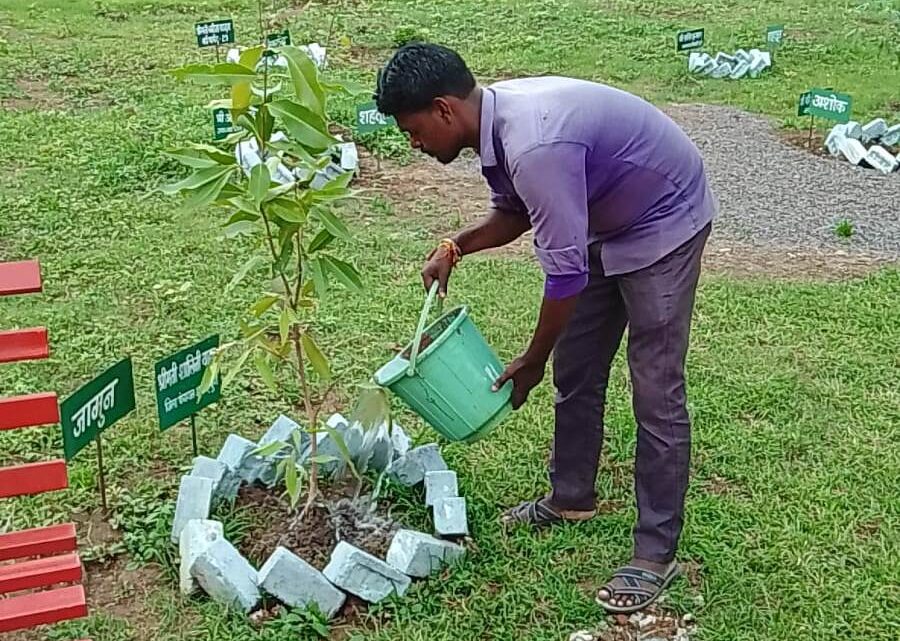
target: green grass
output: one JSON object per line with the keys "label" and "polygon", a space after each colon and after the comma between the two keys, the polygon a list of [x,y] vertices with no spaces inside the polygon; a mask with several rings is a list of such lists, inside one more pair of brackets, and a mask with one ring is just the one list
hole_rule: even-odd
{"label": "green grass", "polygon": [[[179,473],[190,463],[190,437],[184,425],[158,433],[150,378],[154,360],[214,331],[228,336],[255,290],[252,282],[225,295],[224,288],[249,247],[217,239],[219,221],[213,215],[178,216],[175,203],[148,192],[178,170],[159,153],[167,146],[208,135],[207,93],[171,81],[164,69],[213,54],[194,50],[191,27],[194,21],[232,13],[243,42],[257,32],[249,2],[41,1],[0,0],[0,45],[6,53],[0,75],[0,98],[20,101],[0,114],[0,259],[41,258],[45,280],[44,295],[0,300],[0,328],[45,324],[51,331],[53,355],[50,361],[3,366],[0,387],[4,395],[52,389],[64,396],[126,354],[134,358],[139,409],[104,439],[114,517],[125,533],[123,544],[134,562],[172,563],[166,534]],[[700,564],[702,581],[696,589],[677,582],[669,604],[697,615],[704,640],[894,639],[900,620],[900,503],[900,391],[900,271],[892,268],[853,284],[795,284],[708,278],[700,289],[689,369],[695,433],[694,477],[680,558]],[[681,0],[598,2],[387,1],[316,5],[289,22],[296,40],[326,40],[334,14],[333,40],[350,35],[352,48],[335,47],[336,74],[368,82],[400,32],[423,31],[462,50],[482,78],[531,73],[562,73],[609,81],[659,101],[729,103],[767,114],[792,126],[797,94],[814,84],[851,92],[856,116],[900,118],[896,3],[736,2],[696,4]],[[598,484],[604,498],[623,507],[590,523],[538,535],[503,535],[494,522],[499,508],[546,490],[545,461],[553,423],[549,382],[487,442],[444,449],[468,499],[476,546],[465,565],[439,581],[420,583],[404,601],[379,607],[357,637],[376,640],[514,639],[551,641],[602,619],[588,591],[628,556],[634,514],[630,475],[635,436],[624,364],[618,360],[609,394],[608,441]],[[388,197],[363,203],[355,219],[357,260],[368,282],[365,296],[334,299],[325,309],[320,333],[325,345],[353,345],[335,357],[344,402],[409,333],[420,304],[419,261],[434,240],[433,223],[398,215],[410,206]],[[533,261],[497,257],[468,259],[453,283],[454,300],[471,304],[480,327],[506,360],[523,348],[535,321],[542,280]],[[786,22],[788,35],[773,73],[757,82],[726,83],[688,78],[673,46],[675,30],[700,25],[714,47],[761,44],[766,24]],[[170,582],[147,600],[160,640],[284,639],[288,628],[308,637],[304,621],[275,621],[259,631],[203,600],[182,600]],[[203,451],[214,454],[229,430],[257,438],[282,407],[259,380],[239,381],[199,422]],[[88,449],[70,467],[70,489],[60,494],[0,503],[0,530],[58,521],[97,505],[96,466]],[[86,620],[57,627],[53,639],[137,640],[141,628],[121,615],[97,612]],[[3,464],[44,459],[62,451],[58,428],[0,434]],[[394,492],[411,525],[426,526],[426,514],[413,493]],[[402,155],[399,135],[374,143],[387,155]],[[240,513],[225,516],[235,536],[247,527]],[[353,106],[339,103],[336,115],[347,123]],[[431,435],[407,414],[403,419],[425,439]]]}

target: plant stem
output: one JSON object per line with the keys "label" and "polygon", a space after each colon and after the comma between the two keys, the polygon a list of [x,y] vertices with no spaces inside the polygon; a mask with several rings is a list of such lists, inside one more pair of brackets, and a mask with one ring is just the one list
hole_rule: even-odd
{"label": "plant stem", "polygon": [[307,502],[304,508],[303,514],[309,509],[317,497],[318,493],[318,465],[314,459],[317,455],[317,425],[318,413],[313,406],[304,364],[299,327],[295,325],[292,330],[295,354],[297,361],[297,373],[299,385],[301,390],[305,409],[310,426],[311,441],[310,448],[310,481]]}
{"label": "plant stem", "polygon": [[[265,226],[267,242],[274,261],[278,261],[278,256],[273,237],[270,222],[265,211],[265,207],[261,205],[260,212]],[[285,288],[287,300],[290,301],[293,296],[291,288],[286,276],[283,271],[284,270],[279,269],[279,275]]]}

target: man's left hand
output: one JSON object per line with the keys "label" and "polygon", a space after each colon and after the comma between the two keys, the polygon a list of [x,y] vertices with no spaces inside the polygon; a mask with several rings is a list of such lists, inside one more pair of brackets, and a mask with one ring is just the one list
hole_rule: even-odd
{"label": "man's left hand", "polygon": [[512,380],[514,386],[511,399],[513,409],[517,409],[525,403],[532,389],[542,381],[546,367],[546,360],[534,359],[525,355],[518,358],[511,363],[493,385],[493,391],[499,391],[507,381]]}

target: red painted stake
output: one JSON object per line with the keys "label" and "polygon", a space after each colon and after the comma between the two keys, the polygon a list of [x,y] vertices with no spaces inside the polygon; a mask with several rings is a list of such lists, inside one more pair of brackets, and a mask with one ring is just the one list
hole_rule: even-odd
{"label": "red painted stake", "polygon": [[32,328],[22,330],[0,331],[0,363],[42,359],[47,358],[49,354],[48,332],[46,328]]}
{"label": "red painted stake", "polygon": [[33,293],[40,292],[42,287],[39,262],[35,260],[16,262],[0,263],[0,296]]}
{"label": "red painted stake", "polygon": [[28,464],[10,467],[0,468],[0,498],[35,494],[68,488],[66,463],[62,459],[51,461]]}
{"label": "red painted stake", "polygon": [[0,561],[56,554],[73,551],[77,548],[75,524],[70,523],[0,534]]}
{"label": "red painted stake", "polygon": [[0,430],[13,429],[58,423],[60,419],[57,395],[51,392],[27,395],[0,399]]}

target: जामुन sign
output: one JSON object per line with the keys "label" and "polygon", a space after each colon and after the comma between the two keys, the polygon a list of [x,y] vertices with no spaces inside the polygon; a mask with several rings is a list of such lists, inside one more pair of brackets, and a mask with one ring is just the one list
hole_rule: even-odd
{"label": "\u091c\u093e\u092e\u0941\u0928 sign", "polygon": [[225,20],[220,20],[197,23],[195,25],[195,32],[198,47],[216,46],[226,44],[231,44],[235,42],[233,19],[227,19]]}
{"label": "\u091c\u093e\u092e\u0941\u0928 sign", "polygon": [[702,48],[704,43],[705,29],[699,29],[684,31],[677,33],[676,42],[677,52]]}
{"label": "\u091c\u093e\u092e\u0941\u0928 sign", "polygon": [[219,345],[219,335],[214,335],[198,343],[167,357],[155,364],[155,378],[156,400],[161,432],[196,413],[205,407],[219,400],[221,393],[218,379],[213,381],[212,385],[203,396],[198,398],[197,391],[205,371],[211,361],[216,349]]}
{"label": "\u091c\u093e\u092e\u0941\u0928 sign", "polygon": [[357,128],[360,133],[368,133],[392,126],[396,126],[396,119],[390,116],[386,116],[378,111],[376,103],[372,102],[357,105]]}
{"label": "\u091c\u093e\u092e\u0941\u0928 sign", "polygon": [[86,446],[96,439],[102,432],[135,409],[135,401],[132,362],[130,358],[126,358],[110,368],[102,374],[78,390],[62,403],[60,410],[63,434],[65,458],[69,462]]}
{"label": "\u091c\u093e\u092e\u0941\u0928 sign", "polygon": [[822,89],[813,89],[800,95],[798,108],[798,116],[810,115],[844,123],[849,122],[852,106],[852,99],[850,95]]}

